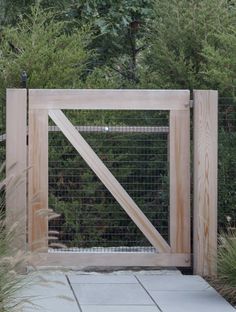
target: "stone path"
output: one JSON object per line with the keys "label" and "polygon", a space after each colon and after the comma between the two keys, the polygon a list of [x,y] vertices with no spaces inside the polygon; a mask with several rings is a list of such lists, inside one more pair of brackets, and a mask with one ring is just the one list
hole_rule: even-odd
{"label": "stone path", "polygon": [[108,273],[56,272],[45,272],[37,273],[32,279],[25,290],[21,294],[25,299],[31,301],[25,303],[22,311],[27,312],[31,311],[48,312],[137,312],[183,312],[188,311],[195,312],[235,312],[235,309],[230,305],[204,280],[197,276],[183,275],[175,271],[164,271],[128,272],[122,272]]}

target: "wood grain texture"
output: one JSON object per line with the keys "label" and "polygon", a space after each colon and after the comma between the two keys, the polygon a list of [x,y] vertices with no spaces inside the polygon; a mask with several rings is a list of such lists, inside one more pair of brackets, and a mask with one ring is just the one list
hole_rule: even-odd
{"label": "wood grain texture", "polygon": [[66,117],[60,110],[50,110],[49,115],[54,122],[61,130],[70,142],[75,148],[81,156],[95,173],[101,181],[111,193],[117,201],[130,217],[146,237],[150,241],[152,245],[162,252],[170,252],[170,247],[155,228],[120,184],[88,144],[74,127]]}
{"label": "wood grain texture", "polygon": [[106,109],[119,110],[185,110],[189,108],[189,90],[100,90],[83,89],[79,90],[73,89],[69,90],[63,89],[33,89],[29,91],[29,95],[32,100],[32,109],[83,109],[102,110]]}
{"label": "wood grain texture", "polygon": [[26,250],[26,215],[27,217],[26,182],[27,156],[26,136],[27,134],[27,94],[25,89],[7,89],[6,106],[6,175],[8,183],[6,189],[6,215],[7,227],[10,228],[15,224],[17,225],[14,231],[14,238],[12,241],[12,248],[19,250]]}
{"label": "wood grain texture", "polygon": [[190,254],[169,254],[161,253],[159,254],[137,253],[81,253],[59,252],[54,253],[44,253],[37,255],[32,259],[32,263],[36,266],[40,267],[65,268],[69,268],[79,270],[85,269],[91,267],[121,267],[119,266],[130,267],[173,267],[177,266],[182,267],[188,267],[191,265]]}
{"label": "wood grain texture", "polygon": [[218,91],[208,91],[196,90],[194,93],[194,273],[204,276],[210,276],[215,275],[216,271],[217,245],[217,163],[218,138],[217,140],[218,126]]}
{"label": "wood grain texture", "polygon": [[170,119],[169,146],[170,168],[170,222],[169,226],[170,236],[170,243],[172,252],[177,253],[191,253],[190,240],[190,110],[187,111],[170,111]]}
{"label": "wood grain texture", "polygon": [[[48,208],[48,110],[33,110],[29,109],[29,172],[28,195],[29,199],[28,204],[29,207],[28,216],[29,246],[32,251],[47,247],[48,227],[46,212],[42,215],[39,214]],[[30,101],[29,105],[31,105]]]}

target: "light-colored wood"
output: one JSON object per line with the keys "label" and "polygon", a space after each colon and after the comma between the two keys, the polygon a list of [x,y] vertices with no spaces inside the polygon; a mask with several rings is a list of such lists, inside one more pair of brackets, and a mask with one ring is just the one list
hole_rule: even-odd
{"label": "light-colored wood", "polygon": [[80,90],[73,89],[69,90],[59,89],[48,89],[48,90],[33,89],[29,91],[29,95],[32,100],[32,104],[31,108],[38,109],[77,109],[100,110],[110,110],[108,109],[117,110],[185,110],[189,108],[189,90],[93,90],[89,89],[89,90],[84,89]]}
{"label": "light-colored wood", "polygon": [[169,226],[171,251],[175,253],[190,253],[191,250],[190,245],[190,110],[186,111],[170,111],[170,119],[169,146],[170,168],[170,222]]}
{"label": "light-colored wood", "polygon": [[7,89],[6,108],[6,175],[7,179],[6,196],[6,218],[7,226],[9,229],[14,226],[13,236],[14,235],[11,247],[18,250],[26,250],[26,217],[27,213],[26,186],[27,153],[26,141],[27,119],[27,94],[25,89]]}
{"label": "light-colored wood", "polygon": [[152,224],[146,217],[136,204],[121,185],[111,173],[89,145],[83,138],[66,117],[60,110],[50,110],[49,115],[54,122],[61,130],[70,142],[75,148],[81,156],[95,173],[121,206],[126,212],[146,237],[150,241],[152,245],[162,252],[170,252],[170,247],[166,242]]}
{"label": "light-colored wood", "polygon": [[83,253],[57,252],[55,253],[44,253],[37,255],[32,259],[32,263],[36,266],[40,267],[44,266],[48,267],[61,268],[70,268],[79,270],[84,269],[91,267],[118,267],[122,266],[127,267],[155,267],[159,266],[166,267],[173,267],[177,266],[182,267],[188,267],[191,265],[190,254],[167,254],[163,253],[159,254],[151,253],[110,253]]}
{"label": "light-colored wood", "polygon": [[[28,193],[29,198],[28,207],[29,205],[28,218],[29,244],[30,250],[35,250],[43,248],[47,246],[48,228],[48,224],[46,211],[48,208],[48,110],[33,110],[29,109],[29,182]],[[30,101],[28,105],[32,105]],[[44,210],[44,214],[40,214],[43,212]]]}
{"label": "light-colored wood", "polygon": [[217,157],[218,109],[218,91],[208,91],[196,90],[194,93],[194,273],[204,276],[213,276],[216,272],[217,244],[217,161]]}
{"label": "light-colored wood", "polygon": [[[73,126],[80,132],[101,132],[105,133],[109,132],[128,133],[168,133],[169,131],[169,127],[159,126],[161,127],[154,127],[150,126],[146,127],[138,126]],[[55,126],[49,126],[48,132],[56,132],[60,131],[59,127]],[[0,139],[1,141],[1,137],[0,135]]]}

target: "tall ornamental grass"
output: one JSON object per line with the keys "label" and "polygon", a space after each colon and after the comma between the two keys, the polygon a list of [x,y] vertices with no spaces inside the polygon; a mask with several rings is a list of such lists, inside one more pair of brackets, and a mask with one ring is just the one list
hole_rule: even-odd
{"label": "tall ornamental grass", "polygon": [[[13,224],[11,228],[6,227],[5,202],[5,188],[7,184],[7,180],[3,179],[0,183],[0,312],[9,312],[18,311],[23,300],[23,298],[20,300],[17,299],[17,293],[23,286],[26,282],[26,276],[19,273],[28,260],[28,253],[21,251],[17,251],[12,248],[13,238],[14,240],[14,234],[17,224]],[[0,176],[2,176],[4,165],[0,169]],[[25,297],[23,301],[28,301]]]}
{"label": "tall ornamental grass", "polygon": [[223,296],[227,299],[234,305],[236,305],[236,228],[228,227],[228,232],[220,236],[220,242],[218,254],[218,274],[216,282],[216,287]]}
{"label": "tall ornamental grass", "polygon": [[[32,257],[35,257],[41,250],[37,250],[33,253],[30,253],[24,250],[16,250],[13,243],[16,235],[16,230],[19,225],[17,222],[10,227],[6,224],[5,193],[6,186],[8,190],[8,194],[13,191],[21,182],[21,175],[9,179],[4,179],[0,180],[0,312],[11,312],[20,311],[25,304],[36,306],[29,297],[23,295],[25,287],[32,286],[33,279],[31,275],[25,274],[27,266],[31,264]],[[49,236],[44,239],[48,241],[48,247],[66,248],[64,245],[56,243],[58,232],[54,231],[49,231]],[[59,214],[54,213],[52,209],[45,208],[37,212],[49,220],[59,217]],[[2,177],[5,166],[4,163],[0,168],[0,177]],[[40,281],[40,276],[36,279]],[[51,283],[51,281],[43,281],[46,282]]]}

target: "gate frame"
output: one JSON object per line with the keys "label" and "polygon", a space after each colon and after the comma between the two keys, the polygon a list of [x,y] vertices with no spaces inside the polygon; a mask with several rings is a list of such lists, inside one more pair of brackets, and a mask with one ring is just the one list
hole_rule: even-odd
{"label": "gate frame", "polygon": [[[49,90],[39,90],[29,90],[29,141],[31,146],[29,150],[29,177],[34,183],[29,183],[28,196],[28,206],[32,202],[33,209],[28,208],[28,236],[25,218],[27,214],[26,192],[26,179],[19,185],[15,191],[8,192],[7,201],[7,215],[11,215],[8,219],[8,224],[12,223],[12,215],[17,215],[21,206],[21,213],[25,216],[21,223],[23,230],[21,237],[16,243],[17,248],[25,250],[26,242],[26,237],[29,237],[28,245],[33,249],[47,248],[47,221],[41,216],[35,214],[36,210],[48,207],[48,110],[59,109],[93,109],[132,110],[170,110],[169,124],[170,148],[170,239],[171,253],[144,254],[136,253],[120,253],[110,254],[104,253],[78,254],[42,253],[42,257],[36,257],[35,263],[42,265],[64,265],[80,267],[85,265],[100,266],[108,265],[115,266],[190,266],[191,262],[190,235],[190,179],[189,171],[190,147],[190,94],[188,90]],[[194,268],[196,274],[205,275],[211,275],[215,273],[217,230],[216,214],[217,182],[217,116],[217,91],[195,90],[194,95],[194,155],[194,218]],[[27,129],[26,124],[27,104],[26,89],[7,89],[7,177],[16,176],[21,170],[25,172],[27,165],[27,150],[26,143]],[[17,134],[17,147],[12,144],[15,140]],[[21,151],[20,155],[14,152],[16,148]],[[38,141],[39,146],[30,143]],[[36,148],[42,151],[36,154]],[[37,248],[32,248],[32,244],[36,244]],[[178,153],[182,150],[188,153]],[[208,163],[204,162],[207,156]],[[16,115],[15,107],[18,107]]]}

